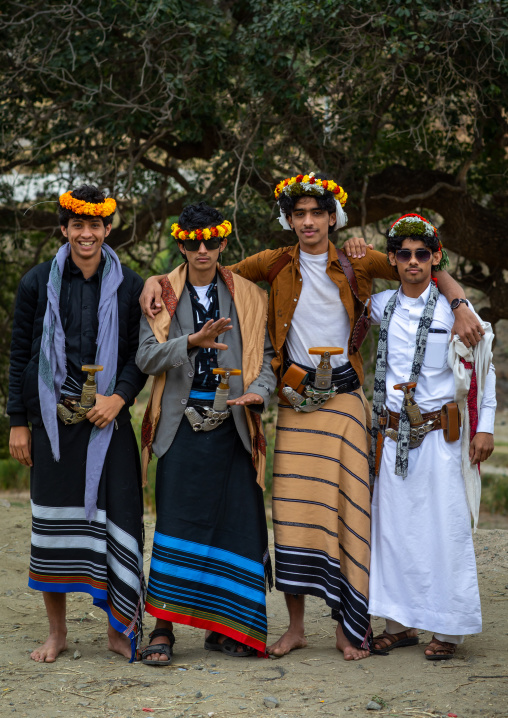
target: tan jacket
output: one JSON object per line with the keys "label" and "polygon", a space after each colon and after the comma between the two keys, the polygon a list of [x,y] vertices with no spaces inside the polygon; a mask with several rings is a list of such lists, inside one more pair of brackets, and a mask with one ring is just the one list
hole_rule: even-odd
{"label": "tan jacket", "polygon": [[[279,381],[281,377],[280,368],[284,360],[283,351],[285,339],[301,292],[302,280],[299,264],[299,245],[273,250],[265,250],[229,267],[233,272],[253,282],[267,281],[270,270],[284,252],[289,252],[292,259],[278,274],[273,282],[269,300],[268,329],[275,352],[275,357],[272,361],[272,367]],[[360,298],[365,302],[370,295],[372,290],[372,280],[376,278],[394,280],[399,280],[399,275],[388,262],[385,254],[372,250],[368,250],[364,259],[350,259],[357,280]],[[329,241],[326,273],[339,289],[341,298],[350,320],[350,334],[361,311],[361,305],[355,300],[338,259],[335,246]],[[359,352],[355,354],[349,354],[349,359],[362,384],[364,380],[362,358]]]}
{"label": "tan jacket", "polygon": [[[187,347],[188,334],[193,332],[192,310],[188,296],[184,294],[187,266],[183,263],[162,279],[162,311],[153,319],[143,320],[140,332],[141,340],[136,359],[137,363],[154,376],[151,393],[142,426],[142,463],[143,485],[146,484],[147,467],[152,455],[152,447],[162,410],[164,406],[166,419],[164,452],[170,446],[183,415],[191,387],[194,370],[194,357],[190,357]],[[241,367],[241,377],[231,377],[232,397],[251,391],[259,394],[268,402],[275,384],[269,361],[273,354],[266,336],[267,298],[265,291],[218,265],[218,270],[225,286],[219,285],[219,298],[228,296],[235,313],[225,314],[238,320],[238,324],[228,336],[229,349],[221,353],[219,365]],[[245,432],[239,431],[241,437],[245,433],[256,470],[258,482],[263,489],[266,458],[266,445],[259,412],[247,406],[231,408],[237,429],[241,429],[241,416],[246,423]],[[187,303],[186,316],[179,316],[178,310],[182,296]],[[165,382],[169,370],[171,381]],[[187,395],[180,399],[183,389]],[[222,306],[227,308],[228,302],[224,301]],[[262,373],[262,381],[257,381]]]}

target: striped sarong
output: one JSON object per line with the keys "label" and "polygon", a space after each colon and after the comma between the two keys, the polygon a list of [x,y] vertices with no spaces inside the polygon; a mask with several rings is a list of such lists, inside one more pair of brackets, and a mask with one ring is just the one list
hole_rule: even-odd
{"label": "striped sarong", "polygon": [[56,593],[85,592],[93,597],[93,604],[104,610],[112,627],[130,639],[133,659],[141,639],[144,596],[143,555],[143,509],[139,453],[130,421],[114,429],[98,489],[98,509],[91,523],[86,519],[84,505],[87,451],[92,424],[88,420],[74,425],[65,426],[59,421],[60,462],[54,462],[48,435],[43,427],[32,426],[33,464],[31,471],[32,529],[29,586],[37,590]]}
{"label": "striped sarong", "polygon": [[279,404],[273,475],[273,519],[275,539],[275,568],[277,589],[293,595],[310,594],[324,599],[331,608],[333,618],[339,620],[348,639],[355,645],[360,646],[369,634],[368,591],[370,560],[370,496],[368,462],[369,438],[367,424],[370,419],[369,410],[363,391],[359,390],[336,396],[314,413],[297,413],[290,407]]}
{"label": "striped sarong", "polygon": [[156,492],[157,517],[146,605],[147,612],[160,619],[219,632],[264,653],[266,648],[267,623],[266,619],[265,574],[270,582],[271,570],[268,549],[268,538],[262,493],[251,458],[241,441],[231,418],[211,432],[195,433],[184,416],[171,447],[158,461]]}

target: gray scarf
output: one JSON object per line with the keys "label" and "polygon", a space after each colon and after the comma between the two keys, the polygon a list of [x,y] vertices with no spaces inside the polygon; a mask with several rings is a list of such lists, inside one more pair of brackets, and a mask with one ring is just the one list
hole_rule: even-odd
{"label": "gray scarf", "polygon": [[[372,437],[369,463],[371,483],[375,480],[375,462],[376,450],[379,432],[379,418],[382,412],[386,397],[386,378],[388,327],[398,299],[398,292],[395,292],[386,305],[380,327],[379,336],[373,398],[372,427],[371,433]],[[425,353],[428,331],[432,321],[435,307],[439,294],[437,287],[431,281],[429,297],[423,312],[417,329],[415,350],[409,382],[417,382],[423,362]],[[405,479],[408,472],[408,461],[410,434],[410,423],[404,404],[402,404],[400,415],[396,455],[395,474]]]}
{"label": "gray scarf", "polygon": [[[39,362],[39,394],[42,418],[51,446],[55,461],[59,461],[60,457],[57,409],[61,387],[67,374],[66,365],[65,335],[60,316],[60,294],[65,263],[70,254],[70,244],[66,243],[59,250],[52,263],[47,288],[48,301],[44,319]],[[115,389],[118,352],[118,311],[117,290],[123,280],[123,275],[120,262],[114,251],[107,244],[102,245],[102,255],[105,260],[98,311],[98,328],[96,362],[105,368],[97,376],[98,393],[109,397]],[[85,511],[87,521],[92,521],[96,513],[98,486],[115,422],[111,422],[103,430],[93,426],[89,440],[86,465]]]}

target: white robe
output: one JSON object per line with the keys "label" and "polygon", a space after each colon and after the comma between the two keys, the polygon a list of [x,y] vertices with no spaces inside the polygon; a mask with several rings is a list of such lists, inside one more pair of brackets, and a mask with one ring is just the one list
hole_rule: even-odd
{"label": "white robe", "polygon": [[[441,430],[428,433],[420,447],[410,450],[407,479],[395,475],[396,442],[385,437],[379,476],[375,484],[372,506],[372,544],[369,611],[372,615],[391,619],[403,625],[441,634],[460,635],[480,632],[482,627],[480,602],[470,518],[461,466],[461,442],[447,443]],[[445,403],[454,400],[454,377],[447,363],[448,343],[454,318],[445,297],[439,296],[430,330],[447,330],[429,333],[425,357],[415,395],[422,413],[438,410]],[[429,294],[428,288],[417,300],[407,298],[399,289],[399,299],[389,326],[386,406],[391,410],[400,412],[403,392],[393,390],[393,384],[409,380],[418,323]],[[495,374],[492,366],[487,379],[477,431],[493,432],[495,405]],[[380,323],[386,304],[394,292],[390,290],[373,296],[372,309],[373,323]]]}

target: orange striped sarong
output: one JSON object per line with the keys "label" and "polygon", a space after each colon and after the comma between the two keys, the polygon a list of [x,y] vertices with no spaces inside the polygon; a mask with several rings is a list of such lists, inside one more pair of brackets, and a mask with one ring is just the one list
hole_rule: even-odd
{"label": "orange striped sarong", "polygon": [[368,590],[370,559],[370,495],[368,466],[370,410],[362,389],[332,397],[318,412],[297,413],[291,407],[279,404],[274,461],[273,496],[273,517],[275,544],[276,588],[293,595],[309,594],[323,598],[332,611],[332,617],[340,622],[346,635],[355,646],[365,642],[369,633]]}

